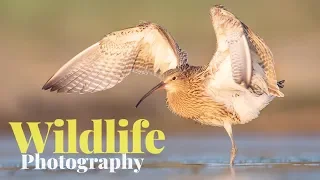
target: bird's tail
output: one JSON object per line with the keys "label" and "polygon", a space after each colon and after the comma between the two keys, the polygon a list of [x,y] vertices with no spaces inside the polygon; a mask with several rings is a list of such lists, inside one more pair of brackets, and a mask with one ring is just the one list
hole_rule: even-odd
{"label": "bird's tail", "polygon": [[284,88],[284,86],[285,80],[280,80],[282,81],[278,81],[277,84],[279,88]]}

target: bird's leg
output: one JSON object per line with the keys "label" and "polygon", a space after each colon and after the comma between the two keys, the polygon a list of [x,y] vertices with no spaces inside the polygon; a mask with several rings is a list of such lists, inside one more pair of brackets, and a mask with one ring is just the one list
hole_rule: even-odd
{"label": "bird's leg", "polygon": [[224,124],[224,128],[225,128],[231,140],[232,148],[231,147],[230,160],[230,166],[233,166],[234,165],[234,161],[237,153],[237,148],[233,138],[232,127],[230,123],[231,122],[225,122]]}

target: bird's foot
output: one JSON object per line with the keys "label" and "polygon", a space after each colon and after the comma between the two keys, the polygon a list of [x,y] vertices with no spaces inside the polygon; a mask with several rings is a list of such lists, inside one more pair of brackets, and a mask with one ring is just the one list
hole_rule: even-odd
{"label": "bird's foot", "polygon": [[236,149],[238,148],[234,147],[231,149],[230,156],[230,166],[233,166],[234,165],[234,161],[238,150]]}

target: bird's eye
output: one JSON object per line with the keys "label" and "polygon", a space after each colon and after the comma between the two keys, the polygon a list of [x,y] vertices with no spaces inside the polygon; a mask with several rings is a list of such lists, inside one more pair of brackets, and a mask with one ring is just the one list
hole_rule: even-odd
{"label": "bird's eye", "polygon": [[172,80],[176,80],[176,77],[173,77]]}

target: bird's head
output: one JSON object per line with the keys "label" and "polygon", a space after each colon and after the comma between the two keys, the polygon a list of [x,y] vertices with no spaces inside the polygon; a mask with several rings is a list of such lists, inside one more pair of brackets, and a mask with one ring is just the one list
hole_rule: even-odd
{"label": "bird's head", "polygon": [[168,92],[166,93],[174,93],[183,90],[187,88],[188,79],[186,73],[186,69],[190,66],[186,65],[173,69],[171,69],[167,71],[163,74],[161,76],[162,81],[151,89],[151,90],[144,95],[137,104],[136,107],[138,107],[141,102],[150,95],[154,92],[158,90],[164,89]]}
{"label": "bird's head", "polygon": [[220,5],[216,5],[210,9],[210,13],[212,24],[217,34],[225,33],[226,31],[231,30],[240,26],[241,24],[241,23],[238,18],[224,7],[225,6]]}

